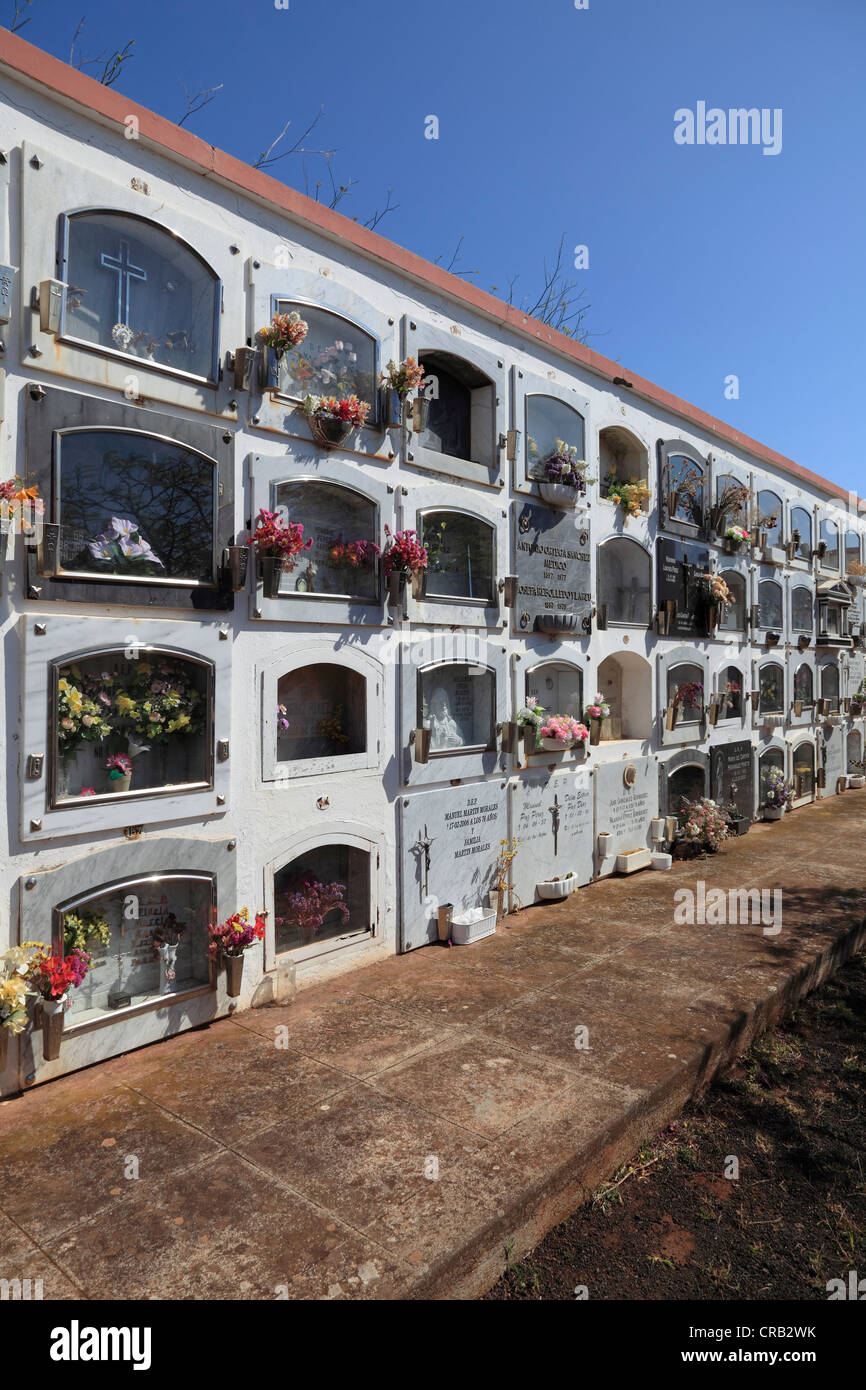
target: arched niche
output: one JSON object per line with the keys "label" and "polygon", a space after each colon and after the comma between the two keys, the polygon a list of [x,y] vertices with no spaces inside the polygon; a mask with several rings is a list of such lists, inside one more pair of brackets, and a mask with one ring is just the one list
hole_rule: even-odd
{"label": "arched niche", "polygon": [[848,733],[846,749],[847,757],[847,770],[849,774],[858,775],[863,775],[863,732],[857,728],[851,728]]}
{"label": "arched niche", "polygon": [[780,547],[784,539],[784,508],[781,498],[771,489],[762,489],[757,492],[756,502],[757,508],[755,529],[759,538],[764,535],[765,541],[763,548]]}
{"label": "arched niche", "polygon": [[598,583],[597,588],[598,604],[605,626],[632,626],[645,628],[650,625],[652,604],[652,558],[644,547],[632,539],[614,536],[602,543],[597,550]]}
{"label": "arched niche", "polygon": [[330,775],[381,767],[383,680],[382,666],[361,648],[308,637],[302,644],[288,647],[269,662],[260,672],[261,695],[262,777],[265,782],[292,782],[300,777]]}
{"label": "arched niche", "polygon": [[497,704],[496,673],[492,668],[458,661],[445,661],[419,670],[417,685],[417,728],[430,730],[430,758],[489,752],[496,747],[496,712]]}
{"label": "arched niche", "polygon": [[767,661],[758,666],[759,695],[758,715],[782,715],[785,709],[785,670],[781,662]]}
{"label": "arched niche", "polygon": [[814,743],[807,738],[792,746],[792,770],[793,800],[798,804],[813,800],[815,795],[816,779],[816,753]]}
{"label": "arched niche", "polygon": [[790,518],[791,528],[791,536],[795,549],[794,553],[796,558],[807,562],[811,559],[813,531],[813,521],[811,512],[800,506],[794,506],[791,510]]}
{"label": "arched niche", "polygon": [[760,752],[758,760],[758,802],[760,806],[765,805],[768,786],[768,779],[772,771],[778,771],[786,776],[786,767],[787,757],[784,745],[774,743],[769,747]]}
{"label": "arched niche", "polygon": [[795,584],[791,590],[791,628],[793,633],[812,633],[814,629],[814,598],[811,588],[802,584]]}
{"label": "arched niche", "polygon": [[840,559],[839,546],[839,527],[836,521],[826,517],[820,522],[819,537],[825,548],[824,554],[820,561],[821,567],[834,572],[838,572]]}
{"label": "arched niche", "polygon": [[294,835],[269,851],[270,857],[264,868],[264,899],[268,913],[265,956],[266,969],[272,969],[283,957],[298,961],[355,945],[374,934],[380,917],[381,840],[364,826],[351,822],[337,821],[323,828]]}
{"label": "arched niche", "polygon": [[709,796],[710,756],[695,749],[684,749],[659,764],[660,815],[675,816],[681,814],[683,800],[694,800]]}
{"label": "arched niche", "polygon": [[585,460],[585,421],[583,415],[574,407],[559,397],[540,392],[528,392],[525,397],[526,456],[529,476],[535,478],[544,478],[544,462],[557,448],[560,443],[576,451],[576,459]]}
{"label": "arched niche", "polygon": [[743,667],[734,663],[728,663],[719,668],[716,674],[716,694],[719,713],[717,722],[735,721],[741,724],[745,711],[745,683]]}
{"label": "arched niche", "polygon": [[776,580],[762,580],[758,585],[758,625],[762,630],[781,633],[783,629],[783,607],[782,586]]}
{"label": "arched niche", "polygon": [[838,664],[834,662],[826,662],[819,667],[821,694],[821,698],[830,701],[830,713],[838,713],[840,709],[840,673]]}
{"label": "arched niche", "polygon": [[[619,425],[611,425],[601,429],[599,433],[599,475],[601,496],[607,497],[611,489],[618,485],[643,482],[649,485],[648,451],[642,441],[628,429]],[[646,511],[648,503],[641,508]]]}
{"label": "arched niche", "polygon": [[795,667],[793,681],[793,701],[801,702],[804,710],[809,709],[814,705],[814,678],[811,663],[802,662]]}
{"label": "arched niche", "polygon": [[421,344],[419,358],[425,370],[425,382],[421,392],[430,402],[427,426],[418,439],[419,446],[438,454],[490,467],[494,458],[495,385],[493,381],[476,363],[449,351],[445,351]]}
{"label": "arched niche", "polygon": [[423,579],[423,597],[427,600],[444,600],[451,604],[476,603],[491,605],[497,604],[496,543],[495,528],[491,523],[468,511],[445,507],[430,507],[419,515],[420,538],[427,551],[428,563]]}
{"label": "arched niche", "polygon": [[636,652],[622,651],[609,656],[600,663],[597,679],[599,691],[610,706],[611,714],[602,727],[602,740],[650,739],[652,730],[652,676],[650,663]]}
{"label": "arched niche", "polygon": [[378,507],[374,498],[344,484],[316,477],[299,477],[279,481],[274,487],[274,511],[287,522],[303,524],[305,538],[313,541],[312,547],[298,554],[292,570],[283,574],[280,583],[280,595],[302,594],[306,600],[320,595],[359,604],[375,604],[380,598],[380,561],[369,543],[378,548],[381,542]]}
{"label": "arched niche", "polygon": [[273,314],[297,313],[307,325],[307,335],[297,348],[286,351],[279,359],[269,350],[269,368],[271,381],[281,395],[301,402],[306,395],[343,397],[356,395],[371,406],[366,422],[372,426],[378,419],[379,344],[375,334],[359,321],[322,304],[314,304],[306,300],[279,296],[273,301]]}
{"label": "arched niche", "polygon": [[659,444],[660,521],[663,528],[671,533],[695,537],[705,533],[705,515],[708,506],[710,473],[708,460],[686,441],[677,440]]}
{"label": "arched niche", "polygon": [[563,714],[583,721],[584,695],[583,672],[576,664],[562,660],[541,661],[527,668],[525,672],[523,698],[525,703],[540,706],[550,715]]}
{"label": "arched niche", "polygon": [[744,575],[737,571],[729,569],[722,571],[720,577],[725,581],[732,595],[733,602],[725,606],[719,625],[720,630],[727,631],[744,632],[746,628],[746,587]]}
{"label": "arched niche", "polygon": [[123,357],[150,367],[215,385],[218,372],[218,335],[221,300],[219,277],[198,252],[170,230],[147,218],[106,208],[91,208],[62,216],[60,227],[60,277],[64,286],[60,339],[115,357]]}

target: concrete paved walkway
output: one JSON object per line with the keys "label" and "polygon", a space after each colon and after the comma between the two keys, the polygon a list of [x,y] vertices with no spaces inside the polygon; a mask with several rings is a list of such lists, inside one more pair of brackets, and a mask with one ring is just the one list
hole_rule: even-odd
{"label": "concrete paved walkway", "polygon": [[[92,1068],[0,1105],[0,1277],[43,1278],[44,1298],[276,1298],[376,1298],[471,1297],[485,1290],[501,1271],[506,1241],[517,1259],[582,1200],[760,1030],[841,963],[866,940],[862,845],[866,826],[866,793],[851,792],[752,831],[717,857],[594,885],[561,904],[532,908],[474,948],[427,948],[303,993],[291,1006],[256,1010]],[[675,925],[674,892],[701,879],[713,887],[783,889],[783,927],[778,937],[764,935],[760,925]],[[589,1050],[575,1048],[575,1029],[588,1028]]]}

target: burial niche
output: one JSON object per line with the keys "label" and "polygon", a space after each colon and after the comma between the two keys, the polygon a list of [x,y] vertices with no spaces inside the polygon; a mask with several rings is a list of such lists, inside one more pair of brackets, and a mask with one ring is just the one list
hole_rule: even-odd
{"label": "burial niche", "polygon": [[813,632],[813,597],[810,589],[802,584],[792,588],[791,599],[791,615],[792,631],[797,632]]}
{"label": "burial niche", "polygon": [[810,561],[812,546],[812,518],[810,513],[802,507],[793,507],[791,513],[792,538],[795,548],[795,557],[805,561]]}
{"label": "burial niche", "polygon": [[525,694],[527,705],[540,706],[549,715],[567,715],[580,721],[583,717],[583,682],[582,673],[578,667],[562,662],[545,662],[526,671]]}
{"label": "burial niche", "polygon": [[601,740],[644,739],[650,738],[652,713],[651,696],[651,669],[649,663],[637,653],[621,652],[608,657],[600,664],[598,674],[598,688],[611,710],[610,717],[602,723]]}
{"label": "burial niche", "polygon": [[669,667],[667,677],[668,705],[677,707],[677,727],[687,724],[698,724],[701,720],[704,706],[703,673],[702,667],[696,664],[682,662]]}
{"label": "burial niche", "polygon": [[668,778],[668,805],[671,813],[682,823],[688,816],[687,804],[705,797],[705,768],[700,764],[685,764],[672,771]]}
{"label": "burial niche", "polygon": [[210,662],[157,648],[141,648],[133,660],[120,649],[103,650],[53,664],[51,680],[52,697],[50,717],[53,730],[53,806],[170,791],[206,787],[212,784],[213,668]]}
{"label": "burial niche", "polygon": [[839,570],[839,528],[834,521],[825,518],[820,525],[820,539],[827,546],[821,564],[824,569]]}
{"label": "burial niche", "polygon": [[783,623],[783,605],[781,585],[771,580],[765,580],[758,585],[759,611],[759,627],[764,630],[781,632]]}
{"label": "burial niche", "polygon": [[795,670],[793,686],[793,700],[802,702],[804,708],[813,706],[814,702],[813,671],[808,663],[803,663]]}
{"label": "burial niche", "polygon": [[294,570],[282,574],[279,593],[339,597],[366,604],[378,603],[381,589],[378,535],[378,507],[368,497],[343,485],[311,479],[297,479],[278,483],[274,490],[275,511],[288,522],[303,524],[305,540],[312,539],[312,547],[297,556]]}
{"label": "burial niche", "polygon": [[849,774],[862,775],[862,768],[863,748],[862,735],[859,730],[853,729],[848,733],[847,746],[847,770]]}
{"label": "burial niche", "polygon": [[669,453],[666,458],[662,479],[669,520],[686,523],[697,528],[702,528],[705,508],[706,476],[706,466],[695,457],[682,453]]}
{"label": "burial niche", "polygon": [[759,714],[765,714],[783,713],[784,708],[784,671],[781,665],[770,663],[761,667],[759,671]]}
{"label": "burial niche", "polygon": [[598,549],[598,599],[604,610],[606,626],[626,626],[649,627],[651,614],[651,556],[639,543],[626,538],[614,537],[604,542]]}
{"label": "burial niche", "polygon": [[424,576],[424,596],[429,599],[437,598],[491,604],[495,602],[495,533],[493,527],[478,517],[452,510],[436,510],[423,513],[420,522],[421,540],[427,551],[428,563]]}
{"label": "burial niche", "polygon": [[765,547],[780,547],[783,542],[783,507],[781,499],[773,492],[769,490],[760,490],[757,495],[757,531],[765,537]]}
{"label": "burial niche", "polygon": [[425,369],[425,382],[421,392],[430,402],[427,426],[417,443],[438,453],[491,467],[494,459],[495,388],[493,382],[473,364],[453,354],[436,350],[425,351],[420,349],[418,359]]}
{"label": "burial niche", "polygon": [[57,504],[55,515],[60,526],[58,556],[62,573],[106,580],[121,579],[126,583],[214,584],[215,577],[214,537],[216,524],[218,468],[216,461],[171,440],[132,430],[79,428],[57,431],[54,438],[54,473]]}
{"label": "burial niche", "polygon": [[759,756],[759,804],[765,805],[769,788],[769,779],[772,772],[777,771],[784,775],[785,763],[783,751],[779,748],[774,747],[767,750]]}
{"label": "burial niche", "polygon": [[732,596],[732,601],[724,606],[719,624],[720,629],[730,631],[745,631],[746,621],[746,596],[745,581],[742,575],[736,571],[730,570],[723,570],[720,577],[725,581]]}
{"label": "burial niche", "polygon": [[840,706],[840,680],[839,667],[834,663],[829,663],[821,666],[821,694],[823,699],[829,699],[831,712],[838,713]]}
{"label": "burial niche", "polygon": [[814,796],[815,788],[815,752],[814,745],[808,741],[803,741],[793,749],[792,766],[792,771],[794,794],[797,798]]}
{"label": "burial niche", "polygon": [[857,575],[862,573],[861,560],[861,539],[858,532],[848,529],[845,535],[845,573]]}
{"label": "burial niche", "polygon": [[80,986],[69,991],[65,1026],[69,1030],[93,1024],[122,1010],[166,1002],[166,998],[209,986],[208,925],[215,913],[215,884],[211,875],[191,872],[167,872],[113,882],[54,907],[52,950],[62,956],[77,948],[91,956],[91,969]]}
{"label": "burial niche", "polygon": [[173,233],[141,217],[104,210],[76,212],[62,219],[62,279],[65,283],[62,338],[132,359],[140,363],[215,383],[217,375],[218,331],[221,294],[219,278],[201,257]]}
{"label": "burial niche", "polygon": [[743,709],[743,679],[741,669],[736,666],[730,665],[722,669],[719,678],[719,692],[722,697],[720,715],[720,719],[741,719]]}
{"label": "burial niche", "polygon": [[285,314],[297,312],[308,327],[307,335],[298,347],[285,352],[279,360],[272,356],[272,370],[280,394],[301,400],[308,395],[345,397],[356,395],[371,406],[368,424],[377,420],[377,376],[378,344],[376,339],[358,324],[329,310],[299,301],[277,298],[274,302],[274,313]]}
{"label": "burial niche", "polygon": [[485,751],[495,747],[495,674],[489,668],[462,663],[450,663],[424,669],[418,675],[418,727],[430,729],[430,756],[468,750]]}
{"label": "burial niche", "polygon": [[576,459],[583,460],[585,445],[585,425],[583,417],[578,411],[557,398],[541,394],[527,394],[525,403],[526,451],[528,475],[534,478],[544,478],[544,462],[564,444],[567,450],[574,449]]}
{"label": "burial niche", "polygon": [[336,843],[316,847],[297,856],[274,874],[275,949],[278,954],[298,948],[322,944],[368,932],[371,925],[371,865],[369,852],[352,845]]}
{"label": "burial niche", "polygon": [[[648,454],[642,443],[628,430],[620,426],[609,426],[601,430],[599,436],[599,472],[602,494],[606,498],[612,489],[627,484],[648,483]],[[647,502],[642,502],[642,510],[646,511]]]}
{"label": "burial niche", "polygon": [[332,758],[367,752],[366,680],[361,674],[343,665],[326,663],[316,663],[297,668],[282,676],[278,681],[276,722],[277,759],[279,763],[325,757]]}

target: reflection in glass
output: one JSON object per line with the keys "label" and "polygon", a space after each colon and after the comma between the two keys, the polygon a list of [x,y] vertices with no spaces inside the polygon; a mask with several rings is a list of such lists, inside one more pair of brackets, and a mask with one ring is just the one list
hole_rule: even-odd
{"label": "reflection in glass", "polygon": [[820,527],[820,538],[826,545],[825,557],[820,561],[823,567],[829,569],[838,569],[839,561],[839,536],[838,527],[835,522],[828,520],[822,520]]}
{"label": "reflection in glass", "polygon": [[453,751],[467,747],[487,749],[493,745],[495,698],[495,677],[491,670],[462,663],[428,669],[419,676],[420,694],[419,725],[431,730],[430,753]]}
{"label": "reflection in glass", "polygon": [[799,632],[811,632],[813,627],[813,603],[811,591],[800,584],[792,590],[791,601],[792,623],[792,630]]}
{"label": "reflection in glass", "polygon": [[822,698],[831,700],[831,712],[839,712],[840,690],[840,678],[838,665],[833,664],[827,664],[821,667],[821,688]]}
{"label": "reflection in glass", "polygon": [[667,481],[669,518],[688,522],[696,526],[702,526],[704,510],[704,469],[700,463],[686,456],[673,454],[669,456],[667,464]]}
{"label": "reflection in glass", "polygon": [[302,400],[306,395],[347,397],[354,394],[371,405],[370,422],[376,419],[377,344],[373,337],[355,324],[327,310],[287,299],[280,299],[274,312],[285,313],[297,311],[308,326],[307,336],[298,347],[287,352],[278,362],[278,380],[280,393]]}
{"label": "reflection in glass", "polygon": [[489,603],[494,602],[494,534],[492,528],[478,519],[455,512],[439,511],[424,514],[421,525],[422,543],[427,549],[426,593],[428,597],[445,597],[483,600]]}
{"label": "reflection in glass", "polygon": [[798,558],[808,561],[811,557],[812,539],[812,521],[811,514],[803,508],[793,507],[791,514],[791,522],[792,532],[796,530],[799,536],[799,541],[795,542],[796,548],[795,553]]}
{"label": "reflection in glass", "polygon": [[542,464],[557,448],[557,442],[561,441],[577,450],[577,459],[584,458],[584,419],[578,412],[557,398],[543,395],[527,395],[526,401],[527,462],[531,476],[543,476]]}
{"label": "reflection in glass", "polygon": [[814,704],[813,683],[813,675],[811,667],[804,663],[797,668],[794,676],[793,697],[795,701],[802,701],[804,707],[810,707]]}
{"label": "reflection in glass", "polygon": [[781,500],[773,491],[764,490],[757,493],[758,518],[758,530],[766,535],[766,547],[777,547],[782,545],[782,527],[783,509]]}
{"label": "reflection in glass", "polygon": [[599,547],[599,599],[606,607],[606,623],[648,627],[650,620],[651,592],[651,559],[643,547],[627,539],[612,539]]}
{"label": "reflection in glass", "polygon": [[703,672],[700,666],[688,663],[679,663],[668,670],[668,706],[678,705],[678,725],[700,721],[703,709]]}
{"label": "reflection in glass", "polygon": [[813,795],[815,787],[814,767],[815,763],[815,751],[813,745],[807,742],[803,742],[794,749],[792,762],[793,782],[795,796],[800,797]]}
{"label": "reflection in glass", "polygon": [[781,666],[773,664],[764,666],[760,669],[759,676],[760,685],[759,714],[783,712],[784,704],[784,673]]}
{"label": "reflection in glass", "polygon": [[70,900],[55,910],[54,950],[71,949],[77,930],[93,965],[80,988],[70,990],[66,1027],[91,1022],[124,1007],[134,1006],[209,983],[207,928],[214,908],[214,885],[209,875],[170,873],[99,890],[85,899]]}
{"label": "reflection in glass", "polygon": [[172,234],[144,220],[108,212],[77,213],[68,218],[64,336],[120,352],[143,363],[150,362],[207,379],[213,379],[219,282],[207,266]]}
{"label": "reflection in glass", "polygon": [[306,479],[281,483],[275,489],[275,510],[288,522],[303,524],[305,539],[313,538],[313,547],[299,555],[294,571],[282,574],[280,592],[342,596],[368,603],[376,602],[380,594],[379,563],[376,551],[359,543],[369,542],[378,547],[377,507],[374,502],[347,488],[332,484]]}
{"label": "reflection in glass", "polygon": [[181,445],[130,431],[89,430],[61,432],[56,440],[58,504],[56,518],[61,525],[60,564],[64,570],[129,579],[159,578],[212,583],[217,469],[213,461]]}
{"label": "reflection in glass", "polygon": [[368,931],[370,922],[370,854],[363,850],[340,843],[315,848],[296,858],[274,875],[275,940],[277,953],[328,941],[350,933]]}
{"label": "reflection in glass", "polygon": [[782,625],[782,590],[780,585],[773,581],[764,581],[759,584],[758,594],[759,600],[759,626],[764,629],[781,631]]}

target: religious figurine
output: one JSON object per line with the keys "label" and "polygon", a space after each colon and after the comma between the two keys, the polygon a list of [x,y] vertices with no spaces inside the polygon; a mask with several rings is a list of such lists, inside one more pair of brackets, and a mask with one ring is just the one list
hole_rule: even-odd
{"label": "religious figurine", "polygon": [[160,962],[160,977],[159,994],[170,994],[176,990],[176,962],[178,949],[185,926],[177,921],[175,914],[169,913],[162,924],[153,930],[154,951]]}
{"label": "religious figurine", "polygon": [[464,740],[458,725],[452,714],[445,689],[440,686],[433,691],[428,706],[428,715],[431,731],[431,745],[434,749],[461,746]]}

